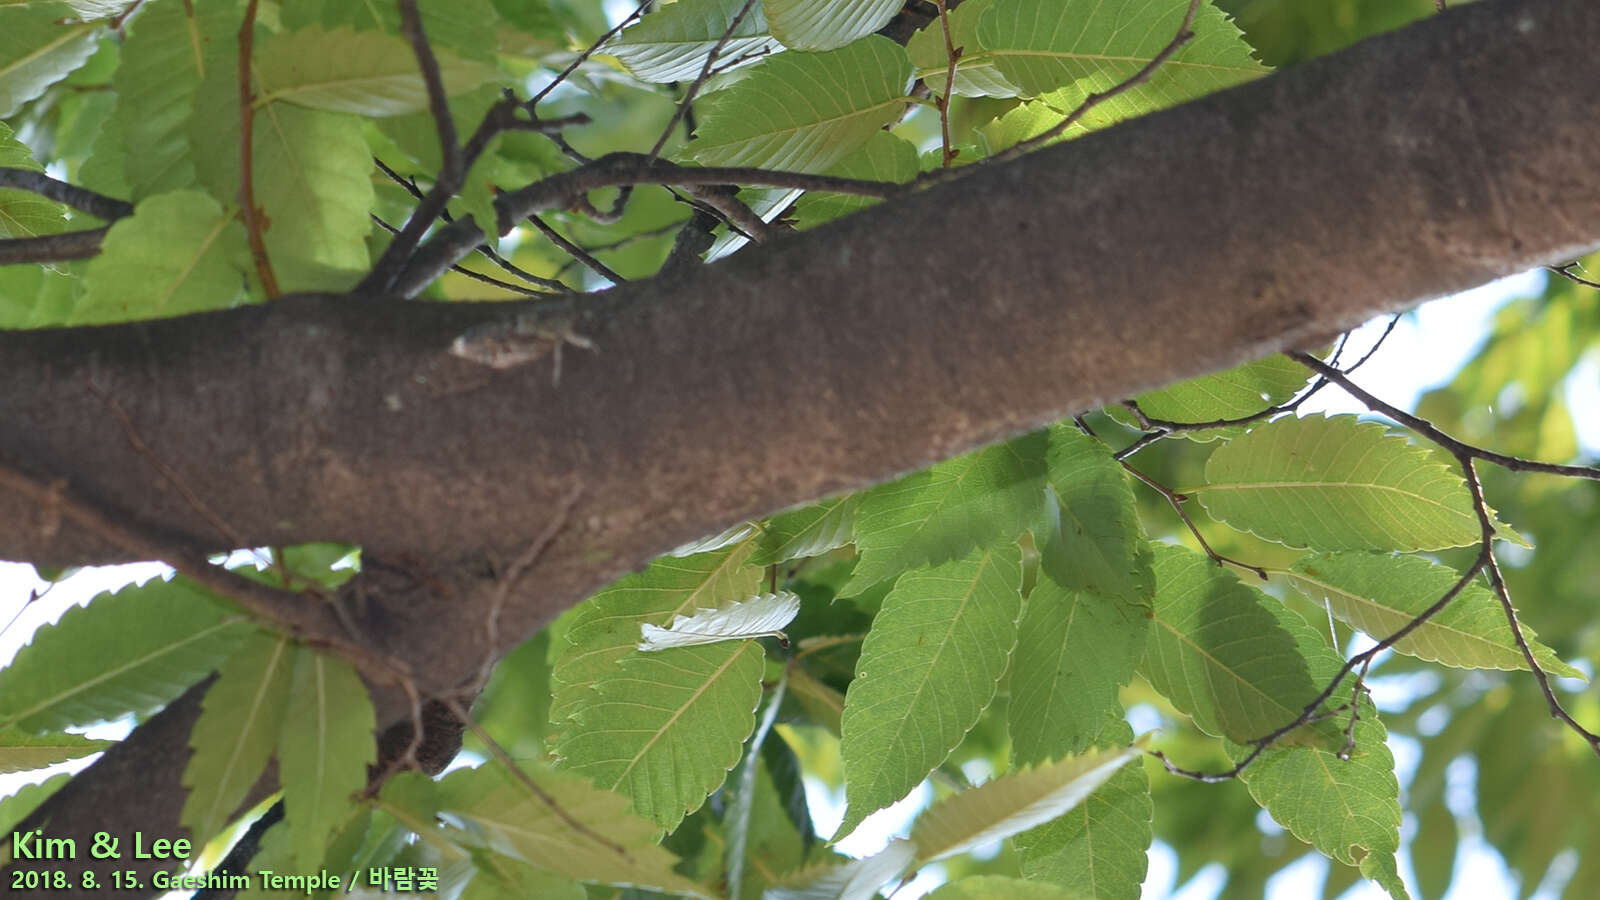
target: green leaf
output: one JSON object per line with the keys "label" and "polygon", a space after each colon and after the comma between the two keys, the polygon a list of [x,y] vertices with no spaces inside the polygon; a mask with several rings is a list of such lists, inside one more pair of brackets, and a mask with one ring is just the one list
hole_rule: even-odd
{"label": "green leaf", "polygon": [[16,726],[32,732],[57,731],[159,708],[214,670],[248,633],[250,627],[181,576],[170,581],[157,579],[97,597],[89,606],[68,609],[56,624],[41,627],[0,676],[0,730]]}
{"label": "green leaf", "polygon": [[[879,130],[871,136],[866,143],[849,156],[828,170],[827,174],[841,177],[884,182],[906,183],[918,174],[916,147],[908,141],[889,132]],[[805,230],[880,203],[874,198],[817,192],[807,192],[794,205],[795,228]]]}
{"label": "green leaf", "polygon": [[23,104],[38,97],[49,87],[83,65],[96,50],[103,26],[99,23],[75,21],[70,7],[56,3],[18,9],[0,9],[0,118],[10,117],[17,113]]}
{"label": "green leaf", "polygon": [[1150,552],[1139,527],[1136,502],[1125,472],[1106,446],[1067,423],[1049,428],[1048,477],[1058,503],[1059,519],[1044,531],[1046,539],[1041,552],[1041,566],[1060,586],[1116,598],[1135,605],[1147,605],[1154,591]]}
{"label": "green leaf", "polygon": [[[1446,593],[1461,576],[1454,570],[1418,557],[1354,552],[1305,556],[1295,563],[1288,580],[1312,602],[1326,605],[1337,618],[1379,640],[1399,631]],[[1496,596],[1475,578],[1444,608],[1394,645],[1394,651],[1449,666],[1523,671],[1529,669]],[[1561,661],[1550,648],[1537,641],[1534,632],[1524,623],[1521,629],[1542,668],[1554,675],[1582,678],[1584,673]]]}
{"label": "green leaf", "polygon": [[[1016,836],[1015,842],[1021,859],[1022,875],[1034,882],[1046,882],[1096,900],[1137,900],[1148,868],[1148,850],[1152,840],[1153,806],[1148,775],[1140,765],[1122,767],[1078,805],[1049,822]],[[1107,749],[1132,740],[1133,734],[1118,707],[1108,718],[1099,746]]]}
{"label": "green leaf", "polygon": [[188,790],[180,820],[198,844],[204,844],[230,821],[264,770],[279,739],[290,687],[294,647],[286,638],[257,633],[221,666],[218,679],[207,691],[190,740],[193,753],[183,773],[183,784]]}
{"label": "green leaf", "polygon": [[[424,32],[435,51],[447,48],[458,55],[490,62],[495,56],[499,23],[494,4],[486,0],[419,0],[418,4]],[[347,0],[285,0],[279,18],[285,31],[291,31],[314,27],[329,31],[344,27],[398,34],[402,22],[397,3],[352,3]],[[525,16],[544,5],[517,0]]]}
{"label": "green leaf", "polygon": [[848,807],[837,836],[849,834],[866,816],[901,799],[948,757],[991,701],[1014,644],[1020,607],[1020,550],[1013,546],[975,552],[966,558],[904,575],[885,599],[864,642],[854,679],[849,685],[841,728]]}
{"label": "green leaf", "polygon": [[[1151,685],[1206,733],[1244,743],[1266,734],[1296,718],[1323,686],[1314,683],[1291,635],[1279,626],[1270,607],[1282,605],[1238,581],[1233,575],[1196,552],[1169,545],[1155,546],[1156,589],[1152,635],[1139,670]],[[1284,738],[1291,741],[1308,730],[1302,728]]]}
{"label": "green leaf", "polygon": [[1082,592],[1068,591],[1043,571],[1028,598],[1011,667],[1011,702],[1006,709],[1014,763],[1035,763],[1082,751],[1096,741],[1110,714],[1121,710],[1117,690],[1128,683],[1144,651],[1150,620],[1150,607]]}
{"label": "green leaf", "polygon": [[[1408,897],[1396,867],[1401,815],[1393,758],[1386,744],[1387,732],[1371,703],[1363,698],[1355,732],[1355,744],[1349,760],[1339,760],[1334,752],[1343,745],[1343,738],[1333,748],[1272,746],[1239,775],[1257,802],[1294,835],[1340,863],[1360,867],[1362,874],[1384,887],[1397,900]],[[1299,656],[1306,661],[1312,678],[1319,688],[1330,682],[1344,662],[1319,631],[1310,627],[1298,614],[1278,603],[1269,606],[1278,626],[1292,636]],[[1229,754],[1239,760],[1247,750],[1234,745]],[[1343,684],[1334,695],[1348,699],[1349,693]],[[1347,720],[1348,712],[1338,719],[1341,733]]]}
{"label": "green leaf", "polygon": [[497,763],[453,772],[439,782],[439,805],[449,820],[462,820],[479,828],[484,843],[491,849],[536,866],[583,881],[653,889],[707,898],[707,892],[673,872],[675,858],[656,844],[657,826],[627,811],[627,800],[573,775],[556,772],[538,763],[527,763],[522,770],[546,797],[535,796],[510,772]]}
{"label": "green leaf", "polygon": [[926,863],[974,849],[988,843],[1010,837],[1056,818],[1079,804],[1140,752],[1130,748],[1097,750],[1013,771],[945,799],[920,815],[911,833],[919,862]]}
{"label": "green leaf", "polygon": [[285,819],[290,824],[295,858],[301,870],[315,870],[321,861],[330,834],[354,809],[354,794],[365,786],[367,768],[376,758],[375,713],[365,685],[347,662],[302,646],[295,655],[291,682],[278,748],[280,780],[284,788]]}
{"label": "green leaf", "polygon": [[1211,515],[1235,528],[1294,547],[1324,550],[1431,550],[1475,544],[1481,536],[1471,497],[1459,474],[1402,437],[1388,435],[1382,425],[1358,422],[1354,416],[1296,418],[1291,415],[1259,426],[1219,447],[1206,462],[1206,484],[1195,490]]}
{"label": "green leaf", "polygon": [[[0,238],[25,238],[62,232],[66,226],[65,207],[31,192],[17,189],[0,189]],[[15,138],[13,128],[0,121],[0,166],[23,169],[36,172],[44,171],[27,147]]]}
{"label": "green leaf", "polygon": [[[636,78],[651,82],[692,81],[698,77],[710,52],[723,37],[747,0],[679,0],[647,15],[603,46],[602,51],[618,58]],[[760,0],[756,0],[719,52],[717,68],[745,56],[753,58],[782,49],[770,33]]]}
{"label": "green leaf", "polygon": [[1187,424],[1244,418],[1290,400],[1309,381],[1307,370],[1280,353],[1272,356],[1220,372],[1209,374],[1137,396],[1135,400],[1142,412],[1150,418]]}
{"label": "green leaf", "polygon": [[966,557],[973,549],[1006,545],[1040,521],[1045,508],[1044,480],[1048,439],[1043,431],[1002,443],[937,464],[925,471],[871,489],[862,496],[854,527],[861,560],[841,594],[848,596],[909,569]]}
{"label": "green leaf", "polygon": [[753,640],[673,649],[623,657],[614,675],[602,681],[565,728],[554,750],[563,768],[630,797],[634,811],[670,831],[720,785],[739,758],[740,747],[755,727],[754,712],[761,696],[764,651]]}
{"label": "green leaf", "polygon": [[[73,776],[67,773],[62,773],[51,777],[40,783],[23,785],[14,794],[0,799],[0,831],[10,833],[26,817],[54,793],[71,781]],[[0,857],[4,856],[5,852],[0,852]]]}
{"label": "green leaf", "polygon": [[61,732],[36,735],[11,728],[0,732],[0,774],[6,774],[34,770],[99,752],[112,745],[111,741],[89,739],[78,734]]}
{"label": "green leaf", "polygon": [[232,3],[188,4],[164,2],[151,5],[131,22],[132,33],[123,44],[122,61],[113,79],[118,103],[112,116],[125,153],[123,171],[135,202],[153,194],[190,187],[196,183],[195,166],[187,135],[197,89],[209,73],[218,80],[233,84],[237,74],[222,63],[226,57],[219,50],[205,51],[208,46],[233,40],[239,24],[239,12]]}
{"label": "green leaf", "polygon": [[551,672],[554,692],[549,721],[558,727],[576,713],[607,679],[618,677],[620,660],[641,654],[637,649],[643,624],[666,625],[674,616],[692,614],[696,609],[715,608],[753,595],[758,589],[763,570],[747,564],[754,546],[749,540],[735,547],[685,558],[661,557],[642,572],[627,576],[574,609],[564,631],[556,639],[559,650]]}
{"label": "green leaf", "polygon": [[768,519],[760,531],[756,549],[750,559],[752,565],[767,566],[793,559],[816,556],[850,543],[853,539],[854,520],[858,504],[857,495],[851,494],[779,514]]}
{"label": "green leaf", "polygon": [[[259,104],[284,101],[310,108],[377,117],[409,114],[429,109],[427,89],[410,46],[403,39],[377,31],[342,28],[327,30],[314,26],[270,36],[258,50],[256,70],[260,83]],[[446,95],[455,95],[500,78],[496,66],[460,58],[445,50],[434,50]]]}
{"label": "green leaf", "polygon": [[1068,890],[1052,884],[999,875],[977,875],[963,878],[943,885],[928,896],[928,900],[1088,900],[1096,895]]}
{"label": "green leaf", "polygon": [[[990,63],[1026,97],[1051,93],[1051,102],[1062,110],[1074,109],[1091,92],[1104,91],[1129,79],[1168,45],[1178,30],[1189,0],[1158,0],[1143,4],[1104,3],[1099,0],[998,0],[983,13],[976,28],[981,51],[972,53],[968,62],[975,66]],[[1237,28],[1214,6],[1202,4],[1192,26],[1195,37],[1162,64],[1146,82],[1098,106],[1092,118],[1110,120],[1131,117],[1198,97],[1263,75],[1267,69],[1255,60]]]}
{"label": "green leaf", "polygon": [[885,38],[873,35],[839,49],[822,53],[787,52],[765,59],[738,83],[705,99],[702,126],[685,151],[700,164],[711,166],[754,166],[802,172],[824,172],[859,147],[902,112],[913,73],[903,48]]}
{"label": "green leaf", "polygon": [[[264,214],[264,242],[280,286],[284,291],[349,289],[371,263],[366,241],[375,189],[369,175],[372,165],[360,118],[274,102],[257,110],[254,120],[254,194]],[[189,135],[200,181],[220,202],[233,203],[238,193],[239,125],[236,90],[227,79],[210,79],[199,88]]]}
{"label": "green leaf", "polygon": [[902,5],[901,0],[762,0],[772,33],[783,45],[791,49],[806,51],[823,51],[836,49],[878,31],[891,20]]}
{"label": "green leaf", "polygon": [[232,211],[223,209],[208,194],[186,190],[147,197],[137,205],[134,215],[114,223],[103,242],[100,254],[90,261],[85,278],[85,291],[73,310],[73,324],[94,324],[174,316],[232,306],[240,297],[244,278],[233,262],[245,251],[245,236]]}
{"label": "green leaf", "polygon": [[762,900],[870,900],[879,896],[880,888],[900,877],[916,858],[916,847],[909,840],[891,839],[883,850],[873,855],[841,864],[815,863],[787,876],[779,886],[769,889]]}
{"label": "green leaf", "polygon": [[[1007,98],[1019,96],[1021,90],[1008,81],[996,66],[994,57],[982,52],[982,44],[978,36],[978,24],[983,13],[1002,0],[967,0],[948,13],[951,45],[960,53],[955,73],[955,93],[961,96]],[[936,20],[914,34],[906,46],[919,78],[923,79],[933,93],[943,96],[948,69],[948,52],[942,27]]]}

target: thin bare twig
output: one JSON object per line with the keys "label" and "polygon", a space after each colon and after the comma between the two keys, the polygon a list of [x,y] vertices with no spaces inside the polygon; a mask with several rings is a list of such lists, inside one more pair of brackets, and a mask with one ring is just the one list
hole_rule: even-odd
{"label": "thin bare twig", "polygon": [[67,232],[37,237],[0,240],[0,265],[31,263],[50,263],[93,258],[99,254],[109,226],[93,229]]}
{"label": "thin bare twig", "polygon": [[255,204],[253,180],[253,143],[254,97],[251,74],[254,29],[257,15],[258,0],[249,0],[237,37],[239,50],[237,78],[240,125],[240,177],[239,196],[241,215],[253,261],[267,299],[276,299],[281,292],[264,243],[264,226],[260,211]]}
{"label": "thin bare twig", "polygon": [[954,92],[954,80],[957,63],[964,49],[954,47],[949,23],[946,0],[935,0],[947,56],[945,91],[936,101],[940,119],[942,146],[942,167],[949,168],[958,154],[952,147],[949,123],[949,109]]}
{"label": "thin bare twig", "polygon": [[0,187],[24,190],[66,205],[109,222],[113,222],[134,213],[134,206],[130,203],[103,195],[50,177],[44,173],[18,168],[0,167]]}
{"label": "thin bare twig", "polygon": [[[459,263],[450,266],[450,270],[473,280],[526,296],[546,296],[550,291],[540,291],[490,276],[466,267]],[[398,234],[399,229],[375,214],[369,214],[372,221],[391,234]],[[481,246],[480,250],[487,249]]]}
{"label": "thin bare twig", "polygon": [[622,284],[629,281],[616,273],[585,250],[559,233],[551,226],[537,216],[531,215],[526,219],[557,247],[602,277],[614,284]]}
{"label": "thin bare twig", "polygon": [[464,175],[460,148],[454,122],[449,107],[438,63],[424,30],[417,0],[397,0],[401,19],[401,33],[410,44],[422,75],[428,96],[430,114],[434,121],[441,148],[441,179],[450,181],[454,190],[459,188],[460,180]]}
{"label": "thin bare twig", "polygon": [[1385,402],[1358,386],[1342,372],[1303,352],[1296,351],[1289,354],[1292,358],[1338,385],[1371,409],[1381,413],[1416,432],[1460,458],[1476,459],[1492,463],[1514,471],[1525,471],[1600,481],[1600,466],[1552,464],[1493,452],[1462,441],[1444,432],[1427,420]]}
{"label": "thin bare twig", "polygon": [[644,14],[648,7],[656,0],[641,0],[633,11],[583,51],[548,84],[527,101],[526,107],[531,111],[546,97],[568,78],[577,68],[612,38]]}
{"label": "thin bare twig", "polygon": [[1574,274],[1571,270],[1580,267],[1579,262],[1575,261],[1561,266],[1545,266],[1547,270],[1582,286],[1600,289],[1600,282],[1584,278]]}

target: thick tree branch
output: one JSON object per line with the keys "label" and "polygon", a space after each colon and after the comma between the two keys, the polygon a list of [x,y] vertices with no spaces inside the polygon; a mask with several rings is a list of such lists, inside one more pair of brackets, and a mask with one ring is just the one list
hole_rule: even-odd
{"label": "thick tree branch", "polygon": [[[117,401],[158,456],[253,545],[334,539],[363,545],[372,559],[417,557],[448,586],[436,603],[382,608],[382,648],[437,685],[469,683],[481,664],[491,589],[471,586],[486,562],[517,559],[581,485],[565,525],[499,615],[499,652],[596,587],[658,552],[741,519],[874,481],[1148,388],[1333,335],[1369,317],[1538,265],[1561,264],[1600,246],[1600,125],[1593,86],[1600,83],[1600,7],[1587,0],[1504,0],[1470,5],[1293,71],[995,166],[676,278],[633,284],[583,299],[575,326],[600,352],[570,355],[558,389],[544,363],[497,371],[450,356],[447,347],[466,328],[514,314],[521,304],[442,305],[316,296],[151,324],[0,335],[0,453],[37,480],[64,478],[77,497],[194,544],[213,540],[210,525],[148,471],[89,384]],[[29,499],[0,492],[0,556],[66,564],[118,558],[117,548],[67,522],[51,535],[36,527]],[[961,253],[944,252],[941,234],[961,233]],[[380,721],[399,722],[405,711],[386,701]]]}

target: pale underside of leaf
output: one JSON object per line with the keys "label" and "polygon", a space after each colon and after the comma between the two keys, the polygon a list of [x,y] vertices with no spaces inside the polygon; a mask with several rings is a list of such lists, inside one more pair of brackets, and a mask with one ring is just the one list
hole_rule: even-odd
{"label": "pale underside of leaf", "polygon": [[751,62],[783,48],[770,33],[760,0],[756,0],[731,34],[728,28],[746,4],[746,0],[680,0],[645,16],[602,47],[602,51],[616,57],[639,79],[652,82],[691,81],[699,77],[711,52],[726,33],[729,37],[718,53],[714,67],[736,66],[740,61]]}
{"label": "pale underside of leaf", "polygon": [[917,845],[918,861],[931,862],[1024,832],[1052,820],[1077,805],[1139,753],[1132,747],[1108,750],[1096,750],[999,776],[981,785],[951,796],[920,815],[910,838]]}
{"label": "pale underside of leaf", "polygon": [[691,616],[677,615],[667,629],[647,623],[641,625],[642,637],[638,648],[643,651],[659,651],[677,647],[692,646],[761,637],[783,637],[782,630],[799,612],[800,598],[792,592],[782,591],[776,593],[760,594],[743,601],[736,601],[716,610],[700,610]]}
{"label": "pale underside of leaf", "polygon": [[877,31],[887,24],[901,7],[903,0],[762,0],[772,33],[785,46],[795,50],[820,51],[835,49]]}

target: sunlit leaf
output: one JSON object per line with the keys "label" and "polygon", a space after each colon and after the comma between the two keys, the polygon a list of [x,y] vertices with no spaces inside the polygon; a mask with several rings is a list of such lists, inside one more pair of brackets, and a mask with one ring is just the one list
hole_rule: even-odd
{"label": "sunlit leaf", "polygon": [[1008,729],[1012,739],[1012,760],[1025,765],[1082,751],[1094,742],[1105,724],[1108,712],[1120,709],[1117,690],[1128,682],[1144,652],[1149,623],[1149,607],[1083,592],[1068,591],[1042,572],[1026,603],[1010,673],[1012,699],[1007,709]]}
{"label": "sunlit leaf", "polygon": [[231,306],[241,297],[244,276],[234,263],[244,251],[245,236],[233,213],[202,192],[187,190],[151,196],[139,203],[133,216],[113,224],[102,245],[101,253],[88,263],[84,293],[72,313],[73,324],[94,324],[172,316]]}
{"label": "sunlit leaf", "polygon": [[1460,475],[1402,437],[1389,435],[1383,426],[1347,416],[1297,418],[1290,416],[1263,424],[1217,448],[1206,462],[1206,484],[1194,490],[1212,516],[1234,527],[1290,546],[1326,550],[1424,550],[1469,545],[1481,538],[1470,495]]}
{"label": "sunlit leaf", "polygon": [[[978,24],[981,16],[1001,0],[966,0],[959,6],[949,11],[950,44],[959,53],[955,74],[955,93],[962,96],[1007,98],[1019,96],[1020,89],[1008,81],[996,66],[993,56],[982,52],[982,44],[978,37]],[[943,27],[936,21],[914,34],[906,46],[918,74],[935,94],[944,95],[948,69],[948,54]]]}
{"label": "sunlit leaf", "polygon": [[1137,606],[1147,605],[1154,589],[1149,550],[1140,530],[1135,500],[1126,474],[1103,443],[1070,425],[1062,424],[1049,428],[1048,479],[1058,503],[1051,505],[1056,514],[1042,533],[1041,566],[1062,587],[1113,597]]}
{"label": "sunlit leaf", "polygon": [[[1157,0],[1142,4],[1105,3],[1100,0],[997,0],[982,13],[976,30],[980,47],[963,56],[970,66],[991,64],[1026,97],[1055,92],[1051,101],[1065,111],[1076,107],[1089,92],[1107,90],[1129,79],[1168,45],[1178,30],[1189,0]],[[1236,27],[1214,6],[1202,4],[1191,28],[1195,36],[1156,70],[1148,81],[1097,107],[1095,119],[1121,119],[1179,103],[1262,75],[1267,71],[1255,58]]]}
{"label": "sunlit leaf", "polygon": [[[1148,776],[1141,765],[1123,766],[1080,803],[1053,820],[1015,836],[1023,876],[1034,882],[1044,882],[1100,900],[1137,900],[1148,869],[1154,810]],[[1111,750],[1133,740],[1133,732],[1118,709],[1110,714],[1097,745]]]}
{"label": "sunlit leaf", "polygon": [[1279,354],[1223,371],[1202,376],[1134,397],[1142,413],[1153,419],[1190,424],[1243,418],[1289,400],[1308,382],[1309,374],[1306,368]]}
{"label": "sunlit leaf", "polygon": [[1053,819],[1077,805],[1139,753],[1132,748],[1096,750],[1011,772],[947,798],[920,815],[910,835],[920,861],[931,862],[1021,833]]}
{"label": "sunlit leaf", "polygon": [[[376,31],[358,31],[347,28],[327,30],[315,26],[271,36],[258,49],[257,75],[260,80],[259,104],[283,101],[317,109],[371,116],[403,115],[428,109],[427,90],[410,47],[403,39]],[[448,96],[458,94],[500,77],[496,66],[460,58],[445,50],[434,50],[440,76]]]}
{"label": "sunlit leaf", "polygon": [[[828,170],[827,174],[846,178],[904,184],[918,174],[916,149],[910,142],[889,132],[880,131],[875,133],[859,149]],[[796,202],[794,210],[795,226],[801,231],[882,202],[874,198],[809,191]]]}
{"label": "sunlit leaf", "polygon": [[[65,207],[31,192],[9,188],[0,190],[0,238],[24,238],[61,232],[66,227]],[[0,122],[0,166],[38,172],[44,171],[27,147],[16,139],[13,129],[4,122]]]}
{"label": "sunlit leaf", "polygon": [[0,775],[37,769],[96,753],[112,745],[110,741],[90,739],[78,734],[67,733],[32,734],[16,729],[0,730]]}
{"label": "sunlit leaf", "polygon": [[477,837],[490,849],[585,882],[656,889],[696,897],[711,896],[692,882],[673,872],[674,856],[656,844],[657,826],[629,812],[624,796],[598,789],[580,777],[556,772],[534,762],[522,768],[544,797],[530,791],[499,763],[459,770],[445,777],[439,784],[439,807],[449,820],[474,829],[466,838]]}
{"label": "sunlit leaf", "polygon": [[949,755],[992,699],[1015,642],[1020,603],[1020,554],[1016,546],[974,552],[964,559],[904,575],[885,599],[862,648],[856,674],[847,692],[842,724],[847,810],[837,836],[848,834],[868,815],[901,799]]}
{"label": "sunlit leaf", "polygon": [[1096,895],[1073,891],[1051,884],[999,875],[977,875],[963,878],[943,885],[927,896],[929,900],[1089,900]]}
{"label": "sunlit leaf", "polygon": [[636,654],[619,660],[615,675],[600,682],[594,695],[587,698],[564,728],[554,750],[563,768],[631,798],[633,811],[670,831],[720,785],[739,758],[740,747],[755,727],[754,712],[761,695],[763,652],[753,641],[738,641]]}
{"label": "sunlit leaf", "polygon": [[861,558],[843,594],[850,595],[911,568],[963,558],[974,548],[999,546],[1014,541],[1020,533],[1041,521],[1045,509],[1046,433],[1038,432],[942,462],[927,470],[874,488],[862,495],[855,521],[856,542]]}
{"label": "sunlit leaf", "polygon": [[858,504],[857,495],[851,494],[773,516],[766,522],[757,541],[758,547],[751,559],[753,565],[771,565],[788,560],[819,555],[850,543],[853,539],[854,518]]}
{"label": "sunlit leaf", "polygon": [[16,726],[31,732],[55,731],[157,709],[214,670],[247,634],[251,627],[184,578],[167,581],[157,579],[97,597],[89,606],[68,609],[56,624],[41,627],[0,676],[0,730]]}
{"label": "sunlit leaf", "polygon": [[735,85],[707,97],[699,131],[685,151],[700,163],[709,166],[758,166],[791,171],[823,172],[848,155],[902,112],[913,71],[903,48],[885,38],[870,36],[839,49],[822,53],[786,52],[766,59]]}
{"label": "sunlit leaf", "polygon": [[278,743],[288,700],[295,654],[293,645],[285,638],[256,633],[222,665],[216,682],[208,689],[190,739],[193,752],[183,773],[183,784],[188,790],[180,820],[200,844],[207,840],[229,822],[259,778]]}
{"label": "sunlit leaf", "polygon": [[290,824],[295,857],[302,870],[309,870],[321,862],[331,830],[342,822],[355,802],[354,794],[366,784],[368,766],[376,759],[375,714],[365,685],[347,662],[302,646],[296,653],[277,754],[284,792],[285,820]]}
{"label": "sunlit leaf", "polygon": [[625,657],[638,655],[637,646],[643,624],[667,625],[676,615],[692,615],[696,609],[716,608],[756,594],[763,571],[747,563],[754,547],[747,542],[730,548],[686,558],[661,557],[643,571],[621,579],[574,610],[565,633],[557,638],[552,675],[554,694],[550,712],[551,723],[558,726],[575,713],[604,682],[619,675],[618,663]]}
{"label": "sunlit leaf", "polygon": [[[1308,600],[1325,605],[1335,616],[1378,640],[1397,632],[1443,596],[1460,578],[1459,572],[1418,557],[1354,552],[1306,556],[1296,562],[1288,579]],[[1395,651],[1450,666],[1510,670],[1529,668],[1497,598],[1475,578],[1449,604],[1393,646]],[[1584,673],[1561,661],[1551,649],[1539,642],[1529,625],[1518,623],[1541,667],[1552,674],[1582,678]]]}

